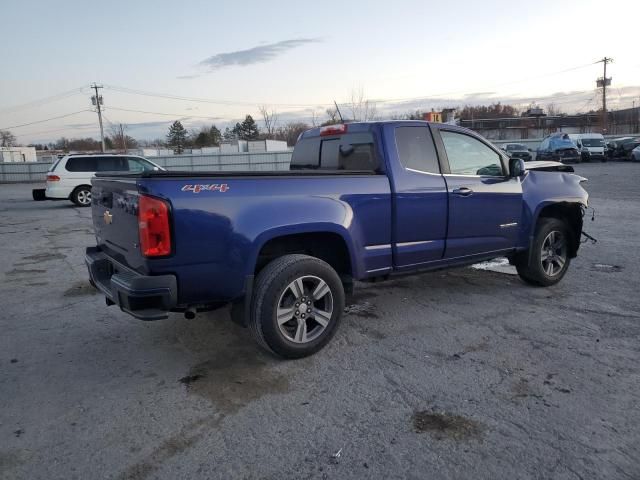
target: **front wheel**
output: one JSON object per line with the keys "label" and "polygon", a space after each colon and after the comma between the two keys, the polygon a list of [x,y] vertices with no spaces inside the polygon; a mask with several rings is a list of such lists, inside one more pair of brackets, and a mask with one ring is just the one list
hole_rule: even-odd
{"label": "front wheel", "polygon": [[296,254],[283,256],[274,260],[263,269],[258,276],[253,298],[250,324],[252,333],[260,345],[279,356],[286,358],[300,358],[313,354],[325,346],[333,336],[340,321],[345,302],[343,285],[336,271],[325,262],[317,258]]}
{"label": "front wheel", "polygon": [[555,218],[542,218],[538,223],[530,252],[525,252],[521,254],[515,263],[518,274],[527,283],[539,286],[550,286],[559,282],[565,275],[570,262],[569,253],[569,231],[565,222]]}
{"label": "front wheel", "polygon": [[73,203],[80,207],[87,207],[91,205],[91,187],[87,186],[80,186],[75,189],[71,195],[71,199]]}

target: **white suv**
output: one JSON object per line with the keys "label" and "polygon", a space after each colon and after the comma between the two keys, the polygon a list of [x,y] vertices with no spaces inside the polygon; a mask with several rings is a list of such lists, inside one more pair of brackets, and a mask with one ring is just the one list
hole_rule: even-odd
{"label": "white suv", "polygon": [[165,170],[157,165],[141,157],[126,155],[101,154],[97,155],[66,155],[53,164],[47,174],[45,197],[49,199],[69,199],[77,205],[82,207],[91,206],[91,177],[97,172],[125,171],[138,172],[152,170]]}

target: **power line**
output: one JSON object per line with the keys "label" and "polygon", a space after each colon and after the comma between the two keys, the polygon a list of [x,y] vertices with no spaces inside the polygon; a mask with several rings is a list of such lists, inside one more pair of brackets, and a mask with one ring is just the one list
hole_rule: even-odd
{"label": "power line", "polygon": [[152,92],[109,85],[105,85],[105,88],[122,93],[132,94],[153,97],[192,102],[199,103],[203,103],[216,104],[230,106],[255,106],[265,104],[276,106],[293,107],[303,107],[326,106],[332,105],[332,103],[316,103],[306,104],[259,102],[236,101],[213,99],[190,97],[168,94]]}
{"label": "power line", "polygon": [[138,110],[115,107],[110,106],[109,109],[112,110],[116,110],[121,111],[138,113],[159,115],[177,117],[201,118],[205,119],[216,120],[225,120],[224,118],[211,116],[200,116],[188,114],[167,113],[155,112],[144,111]]}
{"label": "power line", "polygon": [[[19,135],[24,136],[30,136],[47,134],[52,133],[61,132],[70,130],[70,127],[64,127],[66,128],[62,128],[51,130],[42,131],[34,132],[26,132]],[[96,127],[94,126],[76,126],[78,127],[73,127],[73,130],[75,130],[96,129]]]}
{"label": "power line", "polygon": [[82,110],[54,117],[48,118],[49,119],[40,120],[24,124],[5,127],[0,128],[0,130],[6,130],[24,127],[27,126],[46,122],[57,119],[64,118],[81,113],[86,112],[90,112],[93,110],[84,109],[86,110]]}
{"label": "power line", "polygon": [[84,91],[84,87],[79,87],[68,91],[46,97],[36,100],[31,101],[26,103],[9,107],[0,108],[0,112],[13,112],[21,110],[36,107],[48,103],[70,97],[76,95],[80,94]]}
{"label": "power line", "polygon": [[[168,99],[201,103],[217,104],[231,106],[253,106],[266,104],[275,106],[294,107],[307,107],[332,106],[334,102],[328,103],[317,102],[315,103],[283,103],[261,102],[255,102],[224,100],[182,96],[178,95],[154,92],[111,85],[105,85],[106,88],[123,93]],[[371,99],[377,103],[403,102],[431,99],[448,95],[470,94],[470,92],[454,91],[425,96],[384,99]],[[493,88],[506,85],[523,82],[560,74],[588,67],[593,65],[598,62],[591,63],[577,66],[537,76],[523,78],[495,85],[487,88]]]}

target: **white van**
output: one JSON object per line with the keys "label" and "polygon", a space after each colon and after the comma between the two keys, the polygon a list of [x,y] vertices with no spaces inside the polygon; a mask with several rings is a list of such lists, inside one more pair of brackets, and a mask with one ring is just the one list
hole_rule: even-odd
{"label": "white van", "polygon": [[596,160],[605,161],[607,160],[606,153],[606,144],[603,135],[598,133],[585,133],[581,134],[568,134],[569,138],[575,143],[582,156],[582,161],[587,161]]}
{"label": "white van", "polygon": [[125,171],[137,172],[153,170],[165,170],[144,158],[130,155],[99,154],[97,155],[67,155],[58,160],[50,169],[47,174],[45,197],[53,200],[68,199],[77,205],[82,207],[91,206],[91,178],[96,172]]}

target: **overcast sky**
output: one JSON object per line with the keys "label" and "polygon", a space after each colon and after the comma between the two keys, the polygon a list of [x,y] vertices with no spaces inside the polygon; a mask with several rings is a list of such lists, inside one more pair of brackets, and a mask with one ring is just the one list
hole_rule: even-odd
{"label": "overcast sky", "polygon": [[[640,103],[639,0],[605,2],[559,0],[434,2],[422,0],[315,2],[290,1],[264,2],[164,1],[112,1],[100,4],[83,1],[20,1],[4,2],[2,8],[0,98],[0,128],[10,127],[21,142],[46,141],[61,137],[98,136],[97,115],[90,111],[24,127],[20,125],[91,109],[88,85],[95,81],[107,86],[103,92],[107,122],[128,124],[130,135],[140,138],[163,137],[170,122],[180,118],[191,129],[202,123],[226,124],[249,113],[257,117],[257,105],[265,104],[281,112],[281,120],[309,117],[314,110],[320,117],[333,99],[345,104],[353,89],[362,89],[368,98],[377,100],[382,114],[498,100],[521,104],[536,101],[570,111],[596,109],[595,78],[602,75],[602,64],[592,64],[604,56],[615,58],[607,73],[613,77],[610,104],[625,107]],[[123,92],[127,89],[172,96],[209,99],[220,103],[188,101]]]}

